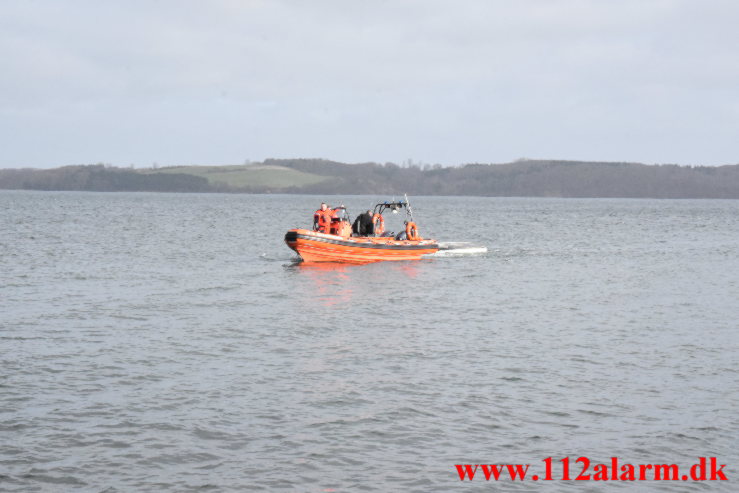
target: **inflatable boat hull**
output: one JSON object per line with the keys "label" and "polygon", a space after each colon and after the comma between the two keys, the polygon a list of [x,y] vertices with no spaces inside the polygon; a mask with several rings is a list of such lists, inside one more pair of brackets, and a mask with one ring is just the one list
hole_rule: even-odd
{"label": "inflatable boat hull", "polygon": [[285,236],[285,242],[292,249],[306,262],[331,262],[364,263],[398,260],[414,260],[419,259],[424,255],[432,254],[438,251],[438,243],[433,240],[396,240],[391,237],[344,237],[321,233],[305,229],[294,229],[287,232]]}

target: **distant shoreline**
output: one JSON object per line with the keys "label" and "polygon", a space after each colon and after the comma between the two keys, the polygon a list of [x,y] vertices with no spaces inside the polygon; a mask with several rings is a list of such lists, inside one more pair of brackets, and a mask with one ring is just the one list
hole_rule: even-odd
{"label": "distant shoreline", "polygon": [[528,160],[501,164],[469,164],[457,167],[368,163],[349,164],[319,159],[269,159],[259,163],[227,166],[178,166],[144,169],[120,168],[102,164],[65,166],[51,169],[0,169],[0,189],[9,190],[119,192],[255,193],[260,194],[357,195],[398,195],[508,197],[699,199],[739,199],[739,165],[709,166],[647,165],[636,163]]}

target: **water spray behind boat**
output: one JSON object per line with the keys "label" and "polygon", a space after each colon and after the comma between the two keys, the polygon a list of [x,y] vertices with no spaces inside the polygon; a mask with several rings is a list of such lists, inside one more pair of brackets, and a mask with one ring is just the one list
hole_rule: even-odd
{"label": "water spray behind boat", "polygon": [[482,255],[488,252],[488,248],[482,245],[469,242],[438,242],[439,250],[435,253],[428,256],[433,257],[445,257],[468,256],[473,256]]}

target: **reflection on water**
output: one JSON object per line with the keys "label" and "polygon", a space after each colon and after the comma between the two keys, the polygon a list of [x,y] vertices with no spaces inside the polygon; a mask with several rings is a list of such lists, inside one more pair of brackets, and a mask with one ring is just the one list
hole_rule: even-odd
{"label": "reflection on water", "polygon": [[370,303],[375,299],[385,299],[399,293],[418,277],[424,263],[429,264],[430,260],[387,262],[380,262],[369,264],[359,264],[327,262],[304,262],[297,260],[285,265],[285,270],[300,281],[296,284],[299,288],[293,293],[306,303],[319,303],[325,306],[347,305],[360,300]]}
{"label": "reflection on water", "polygon": [[312,302],[316,301],[327,307],[343,304],[351,303],[352,300],[353,290],[350,284],[350,278],[346,271],[353,266],[347,264],[315,262],[313,263],[301,262],[296,265],[295,272],[306,277],[309,281],[307,290],[303,289],[299,291],[309,296],[308,302]]}
{"label": "reflection on water", "polygon": [[356,264],[329,262],[304,262],[297,259],[294,263],[289,265],[289,267],[303,271],[309,271],[316,272],[314,271],[333,272],[346,272],[349,267],[357,267]]}

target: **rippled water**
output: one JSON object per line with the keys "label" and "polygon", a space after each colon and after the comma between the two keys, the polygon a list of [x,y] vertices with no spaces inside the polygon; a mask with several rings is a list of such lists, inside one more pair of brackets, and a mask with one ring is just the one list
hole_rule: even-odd
{"label": "rippled water", "polygon": [[[422,235],[445,241],[467,241],[489,247],[486,255],[435,257],[413,262],[314,267],[300,265],[281,239],[288,228],[307,225],[322,197],[286,196],[0,192],[0,363],[0,490],[11,491],[518,491],[695,491],[737,491],[739,476],[739,201],[589,200],[421,197],[412,200]],[[718,456],[730,483],[661,482],[460,482],[454,463],[527,463],[540,474],[544,457],[554,458],[588,456],[595,464],[617,456],[624,462],[693,464],[699,456]],[[371,197],[344,197],[354,214],[371,205]]]}

